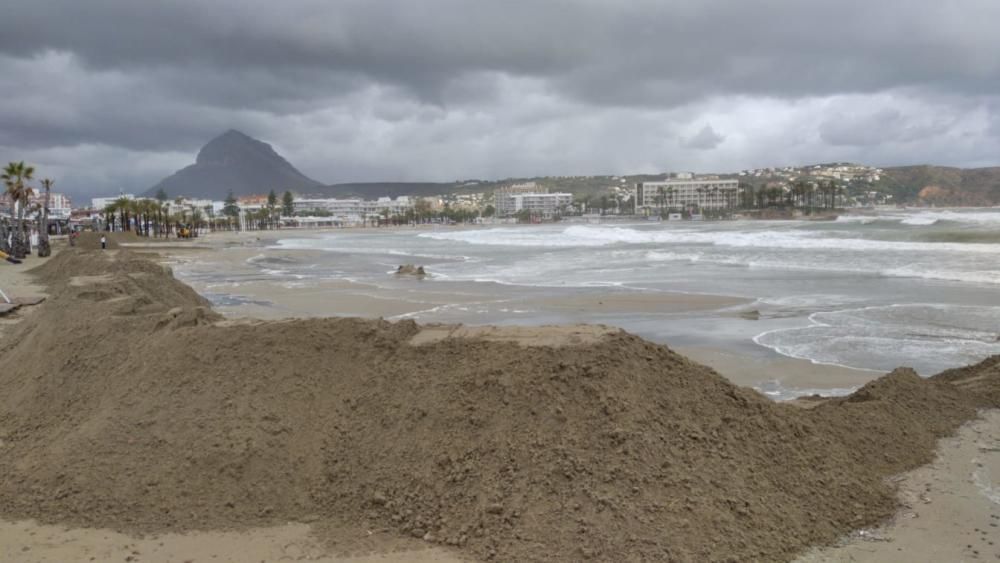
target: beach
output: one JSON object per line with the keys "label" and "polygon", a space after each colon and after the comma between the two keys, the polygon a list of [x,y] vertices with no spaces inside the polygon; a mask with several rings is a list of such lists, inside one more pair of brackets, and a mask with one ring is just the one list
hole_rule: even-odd
{"label": "beach", "polygon": [[[387,268],[375,282],[337,275],[315,279],[295,279],[302,274],[282,275],[283,269],[330,258],[323,250],[284,249],[279,241],[347,234],[426,233],[436,230],[403,227],[395,229],[341,229],[212,234],[194,243],[140,243],[132,248],[157,250],[184,281],[208,297],[224,316],[275,319],[294,317],[352,316],[395,320],[411,318],[427,322],[458,322],[468,324],[570,324],[582,322],[601,322],[624,327],[668,345],[682,353],[712,367],[737,384],[752,387],[781,400],[812,394],[844,394],[879,376],[884,371],[826,364],[779,354],[748,342],[757,330],[760,304],[751,297],[680,291],[630,291],[615,287],[560,288],[510,287],[487,282],[455,281],[440,283],[391,276]],[[715,324],[734,328],[742,343],[733,346],[734,337],[717,338]],[[660,319],[675,319],[680,329],[663,334]],[[785,323],[788,313],[776,312],[774,322]]]}
{"label": "beach", "polygon": [[[990,473],[996,466],[997,417],[975,415],[992,404],[997,373],[991,363],[935,382],[903,370],[876,381],[791,359],[759,362],[713,348],[688,349],[688,358],[609,326],[493,327],[322,318],[268,320],[218,312],[156,264],[212,248],[179,250],[172,241],[154,255],[147,248],[60,252],[33,277],[10,267],[1,272],[2,287],[49,294],[49,300],[12,318],[0,338],[0,364],[8,393],[0,407],[5,521],[0,530],[7,558],[30,561],[125,557],[146,561],[187,559],[238,560],[249,550],[271,559],[308,557],[328,561],[617,559],[623,552],[683,561],[730,556],[788,560],[810,545],[832,543],[895,518],[897,523],[873,532],[910,547],[912,492],[931,481],[934,502],[919,505],[920,535],[972,555],[994,555],[987,540],[971,541],[997,514]],[[848,399],[781,405],[735,385],[689,358],[716,365],[728,379],[792,378],[800,388],[839,377],[837,385],[865,387]],[[662,299],[651,304],[589,296],[582,302],[559,302],[557,307],[659,307],[686,312],[729,306],[730,301]],[[664,529],[683,530],[694,519],[729,541],[706,544],[688,532],[658,541]],[[568,509],[587,532],[551,528]],[[59,342],[59,353],[39,358],[36,347]],[[855,552],[808,554],[842,561]],[[972,475],[977,489],[962,488]]]}

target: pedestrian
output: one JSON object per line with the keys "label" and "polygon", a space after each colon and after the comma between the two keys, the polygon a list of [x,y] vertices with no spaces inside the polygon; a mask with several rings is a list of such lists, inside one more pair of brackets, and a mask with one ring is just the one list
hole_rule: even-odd
{"label": "pedestrian", "polygon": [[106,235],[102,234],[100,240],[101,245],[101,249],[104,250],[106,249],[106,244],[107,242]]}

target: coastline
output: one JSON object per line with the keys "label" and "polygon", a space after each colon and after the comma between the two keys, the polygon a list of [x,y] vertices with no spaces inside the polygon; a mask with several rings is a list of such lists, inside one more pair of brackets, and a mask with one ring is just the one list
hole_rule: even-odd
{"label": "coastline", "polygon": [[[293,282],[283,284],[268,280],[241,281],[234,287],[216,287],[193,280],[184,280],[204,295],[235,293],[236,299],[219,298],[212,301],[217,311],[230,318],[282,319],[338,316],[400,320],[447,308],[467,308],[482,304],[486,290],[477,282],[453,282],[445,286],[417,283],[403,289],[390,290],[366,283],[343,279],[325,279],[304,285]],[[880,376],[883,372],[820,364],[783,355],[759,345],[759,353],[750,354],[722,346],[683,345],[670,347],[714,369],[737,385],[756,388],[772,398],[791,399],[798,395],[823,394],[844,395]],[[738,318],[738,310],[751,308],[755,300],[742,297],[671,292],[623,292],[595,289],[586,292],[560,296],[547,295],[513,300],[508,307],[541,310],[553,316],[558,324],[576,324],[557,320],[564,315],[583,313],[599,318],[610,313],[709,314]],[[169,266],[196,261],[210,261],[218,271],[239,272],[246,262],[263,253],[279,261],[285,256],[308,256],[323,251],[264,249],[282,238],[295,238],[291,229],[243,233],[227,232],[215,233],[191,244],[186,241],[137,244],[127,243],[124,247],[157,252]],[[352,230],[340,228],[294,230],[303,236],[313,236]],[[464,324],[480,324],[470,317],[459,319]],[[488,299],[486,303],[502,303]]]}
{"label": "coastline", "polygon": [[[4,544],[18,550],[9,552],[22,560],[42,560],[51,556],[57,556],[68,561],[72,559],[62,558],[72,553],[89,553],[91,557],[104,553],[136,557],[142,554],[142,560],[165,560],[193,553],[203,556],[219,555],[232,557],[235,550],[241,549],[236,545],[259,546],[263,552],[289,556],[288,547],[292,546],[294,556],[305,555],[306,551],[295,551],[315,548],[313,544],[303,543],[304,527],[256,529],[236,534],[217,532],[193,532],[181,536],[153,534],[156,545],[124,539],[137,536],[124,536],[100,530],[75,528],[71,533],[57,527],[39,526],[22,522],[0,524],[0,538],[4,538]],[[357,541],[358,531],[354,530],[347,535],[355,538],[344,544],[360,551],[381,552],[374,558],[355,559],[324,555],[320,552],[308,551],[310,556],[327,557],[327,561],[341,562],[354,561],[422,560],[418,557],[426,557],[430,560],[458,561],[463,559],[449,551],[442,551],[437,548],[430,551],[421,550],[417,552],[391,553],[393,549],[406,549],[393,534],[372,540],[367,531],[363,532],[362,541]],[[998,422],[997,417],[990,417],[982,421],[969,423],[979,433],[971,436],[961,431],[957,439],[966,447],[979,447],[985,423],[993,436],[999,436],[994,431]],[[954,540],[963,541],[969,534],[968,530],[961,530],[961,535],[952,527],[945,526],[948,517],[940,517],[935,525],[945,529],[933,531],[951,539],[951,544],[955,544]],[[978,519],[983,513],[982,503],[966,506],[962,502],[968,495],[958,494],[954,497],[958,505],[949,505],[945,510],[971,510]],[[22,280],[21,287],[43,288],[40,284],[32,285],[23,269],[11,275],[0,271],[5,283],[16,278]],[[938,452],[947,457],[951,457],[951,442],[943,442]],[[963,458],[970,450],[964,449],[959,454],[958,463],[968,465],[968,460]],[[80,284],[103,283],[99,279],[80,279]],[[104,257],[117,261],[117,251],[109,251]],[[77,273],[94,278],[90,271]],[[61,542],[52,542],[54,536],[60,538]],[[405,545],[413,546],[414,542],[407,540]],[[986,553],[977,543],[978,552]],[[719,361],[734,361],[731,357]],[[114,542],[116,546],[110,547],[108,542]],[[383,532],[375,531],[376,537]],[[690,360],[681,360],[683,365]],[[256,544],[257,539],[264,543]],[[321,549],[332,549],[326,546]],[[710,351],[704,353],[711,355]]]}

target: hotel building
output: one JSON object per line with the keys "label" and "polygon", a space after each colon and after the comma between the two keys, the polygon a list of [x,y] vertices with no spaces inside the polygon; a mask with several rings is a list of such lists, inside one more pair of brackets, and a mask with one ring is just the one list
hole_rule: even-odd
{"label": "hotel building", "polygon": [[739,185],[738,180],[717,180],[671,179],[671,180],[652,182],[640,182],[636,184],[635,210],[638,215],[643,210],[682,209],[696,207],[700,209],[725,209],[738,205]]}

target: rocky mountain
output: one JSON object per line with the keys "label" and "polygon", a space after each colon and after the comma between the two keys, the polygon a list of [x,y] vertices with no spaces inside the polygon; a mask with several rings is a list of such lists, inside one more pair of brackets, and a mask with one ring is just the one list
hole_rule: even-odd
{"label": "rocky mountain", "polygon": [[323,185],[301,173],[268,144],[235,130],[229,130],[207,143],[198,153],[195,164],[186,167],[159,182],[143,194],[152,197],[162,188],[169,197],[186,196],[222,200],[231,190],[235,195],[266,194],[272,189],[279,192],[286,190],[307,193],[321,190]]}

